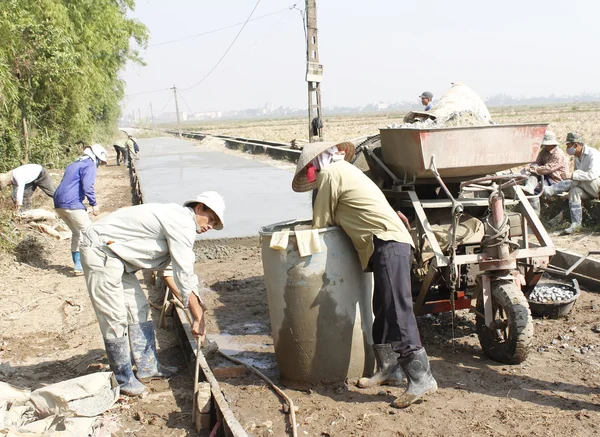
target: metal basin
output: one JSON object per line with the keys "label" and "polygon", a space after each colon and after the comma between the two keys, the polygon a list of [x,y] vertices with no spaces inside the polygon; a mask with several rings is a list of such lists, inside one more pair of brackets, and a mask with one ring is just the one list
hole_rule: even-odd
{"label": "metal basin", "polygon": [[399,179],[432,179],[434,174],[429,170],[432,156],[442,178],[454,178],[461,179],[490,174],[520,166],[535,161],[548,123],[536,124],[499,125],[420,129],[392,128],[380,129],[383,162]]}

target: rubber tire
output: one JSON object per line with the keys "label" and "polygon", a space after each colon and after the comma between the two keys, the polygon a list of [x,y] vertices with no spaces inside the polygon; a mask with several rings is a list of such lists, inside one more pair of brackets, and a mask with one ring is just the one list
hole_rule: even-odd
{"label": "rubber tire", "polygon": [[[527,300],[520,289],[513,282],[505,281],[493,281],[492,286],[492,302],[495,317],[499,305],[503,310],[508,319],[508,340],[504,342],[497,342],[494,331],[485,326],[485,319],[477,314],[476,319],[476,328],[482,350],[488,357],[495,361],[508,364],[518,364],[523,362],[527,357],[532,346],[534,331],[533,321]],[[477,309],[479,313],[484,314],[483,301],[483,293],[480,293],[477,300]]]}

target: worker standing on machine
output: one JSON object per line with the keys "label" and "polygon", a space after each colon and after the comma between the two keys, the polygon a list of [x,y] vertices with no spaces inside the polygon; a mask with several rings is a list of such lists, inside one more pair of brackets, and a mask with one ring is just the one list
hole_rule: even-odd
{"label": "worker standing on machine", "polygon": [[403,381],[403,370],[408,380],[408,386],[404,393],[392,402],[392,407],[405,408],[427,394],[437,391],[437,383],[432,375],[427,355],[422,345],[413,309],[411,289],[411,269],[413,254],[413,242],[408,230],[376,184],[357,168],[348,162],[354,155],[354,144],[347,142],[339,144],[321,142],[306,145],[300,155],[292,185],[293,190],[297,192],[317,190],[313,211],[312,228],[323,228],[335,225],[340,226],[350,238],[357,252],[364,270],[372,270],[374,275],[373,309],[375,316],[373,327],[373,350],[379,367],[373,378],[362,378],[359,382],[360,388],[383,384],[398,385]]}

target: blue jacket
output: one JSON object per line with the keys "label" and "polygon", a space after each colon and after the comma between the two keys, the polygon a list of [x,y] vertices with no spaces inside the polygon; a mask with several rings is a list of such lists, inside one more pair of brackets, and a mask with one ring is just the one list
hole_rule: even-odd
{"label": "blue jacket", "polygon": [[96,179],[97,169],[94,160],[90,159],[82,159],[74,162],[67,166],[61,182],[55,192],[54,197],[54,204],[55,208],[72,209],[86,209],[82,201],[87,197],[89,204],[93,206],[97,205],[94,184]]}

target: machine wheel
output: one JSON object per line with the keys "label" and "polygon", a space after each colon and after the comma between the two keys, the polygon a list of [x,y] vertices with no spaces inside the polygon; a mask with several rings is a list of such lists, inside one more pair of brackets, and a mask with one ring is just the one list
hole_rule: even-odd
{"label": "machine wheel", "polygon": [[477,307],[476,326],[479,339],[482,349],[486,355],[495,361],[510,364],[517,364],[522,362],[526,359],[532,344],[534,330],[532,317],[528,303],[522,292],[513,282],[505,281],[493,281],[492,286],[492,299],[493,313],[496,329],[486,327],[484,317],[478,314],[484,314],[483,293],[478,294]]}

